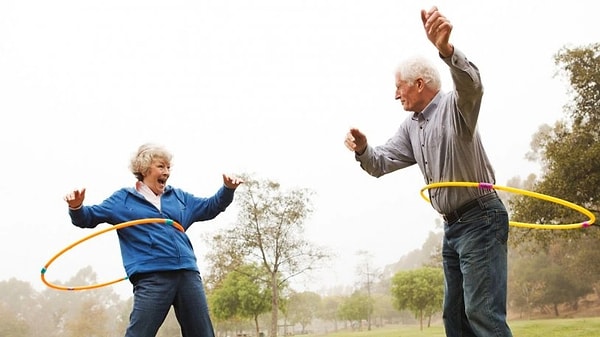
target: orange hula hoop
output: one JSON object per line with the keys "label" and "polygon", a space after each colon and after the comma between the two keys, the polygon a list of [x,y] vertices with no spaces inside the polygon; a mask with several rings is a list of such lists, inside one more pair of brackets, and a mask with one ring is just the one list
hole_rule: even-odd
{"label": "orange hula hoop", "polygon": [[144,224],[148,224],[163,223],[174,227],[181,232],[185,232],[184,228],[174,220],[161,218],[144,218],[146,219],[141,219],[124,222],[98,231],[82,238],[67,246],[52,257],[44,266],[41,270],[41,279],[44,284],[51,288],[58,290],[65,290],[69,291],[86,290],[94,289],[114,284],[127,279],[127,276],[110,281],[91,285],[79,286],[64,286],[56,285],[46,280],[45,275],[50,265],[59,257],[74,247],[97,236],[113,230],[116,230],[132,226]]}

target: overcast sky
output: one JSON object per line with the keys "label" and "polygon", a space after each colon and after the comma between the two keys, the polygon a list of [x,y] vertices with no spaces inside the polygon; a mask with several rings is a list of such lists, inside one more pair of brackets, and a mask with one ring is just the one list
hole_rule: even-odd
{"label": "overcast sky", "polygon": [[[564,117],[567,83],[555,76],[554,54],[561,48],[599,42],[595,4],[588,1],[403,1],[399,0],[355,1],[350,0],[78,1],[5,0],[0,3],[0,110],[2,114],[0,203],[5,217],[0,226],[1,281],[15,276],[43,290],[39,269],[64,246],[92,232],[71,226],[63,195],[73,188],[87,187],[86,204],[98,203],[120,187],[133,185],[135,179],[128,169],[129,158],[141,143],[149,141],[163,144],[175,154],[170,184],[201,196],[212,195],[221,184],[221,173],[253,173],[256,177],[279,181],[284,187],[313,189],[315,211],[306,224],[307,238],[317,244],[327,246],[338,257],[306,287],[354,283],[358,250],[369,252],[380,269],[421,246],[439,217],[418,194],[424,182],[416,166],[376,180],[362,171],[342,142],[349,126],[359,127],[375,146],[390,137],[407,114],[394,99],[394,69],[401,58],[417,54],[428,56],[440,66],[445,90],[452,89],[447,70],[423,32],[419,10],[437,5],[454,25],[451,41],[479,67],[486,90],[478,126],[497,174],[497,184],[504,185],[509,178],[536,173],[537,166],[524,160],[532,135],[542,123],[551,124]],[[66,281],[77,270],[90,264],[103,281],[123,275],[116,236],[107,234],[75,248],[49,268],[48,279]],[[212,221],[195,224],[188,233],[201,260],[207,250],[201,235],[232,224],[237,214],[233,208]],[[129,285],[124,282],[115,287],[129,292]]]}

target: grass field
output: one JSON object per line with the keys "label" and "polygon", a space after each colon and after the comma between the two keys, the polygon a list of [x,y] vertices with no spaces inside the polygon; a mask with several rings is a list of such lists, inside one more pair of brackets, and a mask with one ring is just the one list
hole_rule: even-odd
{"label": "grass field", "polygon": [[[600,317],[593,317],[591,318],[556,319],[509,321],[514,337],[600,337]],[[422,332],[418,326],[391,326],[380,328],[374,328],[370,331],[357,331],[353,332],[347,331],[324,334],[316,334],[302,335],[308,337],[324,336],[331,337],[445,337],[443,326],[437,325],[428,328],[424,328]]]}

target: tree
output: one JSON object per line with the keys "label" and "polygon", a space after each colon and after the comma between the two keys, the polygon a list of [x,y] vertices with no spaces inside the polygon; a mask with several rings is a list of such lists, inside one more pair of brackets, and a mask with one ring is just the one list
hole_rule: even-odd
{"label": "tree", "polygon": [[439,268],[426,267],[414,270],[402,272],[398,272],[392,279],[392,294],[394,301],[394,307],[399,310],[411,310],[419,320],[421,331],[423,328],[423,321],[426,316],[430,317],[434,314],[441,311],[444,291],[444,280],[443,271]]}
{"label": "tree", "polygon": [[546,256],[542,254],[538,254],[531,256],[521,256],[511,252],[511,255],[518,255],[510,259],[508,274],[509,281],[508,285],[509,305],[520,312],[521,318],[525,313],[528,319],[532,312],[533,307],[537,305],[543,293],[544,287],[543,281],[537,275],[537,271],[540,266],[545,264],[547,260]]}
{"label": "tree", "polygon": [[225,320],[233,318],[251,318],[254,323],[257,337],[260,331],[258,316],[271,309],[270,294],[266,285],[259,276],[261,269],[254,265],[244,265],[237,271],[230,272],[218,289],[216,289],[210,294],[211,309],[214,316],[218,319]]}
{"label": "tree", "polygon": [[568,264],[569,259],[564,257],[570,253],[564,251],[564,245],[558,244],[545,251],[541,251],[532,256],[527,255],[512,259],[510,274],[511,281],[509,285],[511,293],[511,301],[516,307],[529,313],[533,307],[537,307],[544,311],[550,307],[555,316],[560,316],[559,305],[565,303],[576,309],[578,300],[590,291],[589,283],[582,281],[578,275],[570,271]]}
{"label": "tree", "polygon": [[0,281],[0,336],[35,336],[39,333],[41,333],[45,330],[38,330],[39,325],[47,330],[48,326],[41,322],[37,324],[28,326],[27,322],[41,321],[45,313],[41,310],[42,299],[29,283],[12,278],[7,281]]}
{"label": "tree", "polygon": [[339,308],[343,300],[341,296],[327,296],[322,299],[322,309],[320,313],[320,316],[323,320],[332,321],[334,325],[334,332],[338,330],[337,324],[340,318],[339,315]]}
{"label": "tree", "polygon": [[385,294],[378,294],[373,295],[373,301],[374,305],[373,310],[373,320],[377,326],[384,326],[385,322],[389,322],[395,319],[398,319],[399,315],[397,311],[393,306],[392,302],[392,298],[389,293]]}
{"label": "tree", "polygon": [[556,317],[560,316],[559,305],[563,303],[576,303],[579,298],[589,292],[589,288],[577,282],[557,264],[551,263],[538,270],[539,277],[545,281],[545,288],[538,304],[551,306]]}
{"label": "tree", "polygon": [[0,336],[23,337],[27,337],[31,336],[29,333],[29,329],[26,321],[16,313],[10,309],[10,306],[6,303],[0,302]]}
{"label": "tree", "polygon": [[428,237],[425,242],[422,246],[422,251],[429,254],[429,259],[423,263],[423,266],[433,267],[436,268],[440,268],[443,266],[442,249],[443,231],[435,232],[430,231]]}
{"label": "tree", "polygon": [[[360,278],[360,287],[366,290],[368,300],[365,304],[372,306],[372,289],[374,280],[379,277],[381,273],[375,269],[372,265],[372,256],[369,252],[365,251],[358,251],[357,255],[361,256],[361,260],[357,268],[358,273]],[[370,313],[374,312],[372,307],[367,309],[368,314],[367,319],[367,330],[370,331],[371,329],[372,322]]]}
{"label": "tree", "polygon": [[271,323],[269,336],[276,337],[278,332],[278,315],[280,308],[280,292],[291,278],[312,270],[329,255],[321,247],[317,247],[304,239],[304,222],[312,211],[312,206],[310,200],[311,192],[305,189],[282,190],[279,183],[268,180],[255,180],[245,174],[245,183],[239,189],[236,195],[239,206],[238,220],[233,228],[223,230],[211,240],[214,245],[208,260],[219,261],[219,265],[212,263],[211,268],[215,274],[225,275],[224,269],[235,270],[245,263],[255,264],[262,268],[271,292]]}
{"label": "tree", "polygon": [[[423,266],[440,267],[441,269],[442,264],[441,247],[442,245],[443,231],[438,231],[436,232],[430,232],[427,239],[423,244],[420,249],[416,249],[401,257],[399,261],[393,264],[386,266],[382,274],[382,277],[391,279],[398,271],[403,270],[415,269]],[[440,226],[440,221],[436,219],[436,226]]]}
{"label": "tree", "polygon": [[[132,296],[121,301],[116,305],[111,313],[112,320],[113,320],[111,325],[114,331],[119,333],[116,334],[120,335],[124,334],[129,324],[129,319],[131,311],[133,307],[133,298]],[[163,336],[160,332],[162,328],[158,332],[157,337]]]}
{"label": "tree", "polygon": [[287,300],[287,316],[291,324],[300,324],[302,328],[302,334],[307,333],[306,328],[321,310],[321,296],[314,292],[306,291],[308,292],[292,293]]}
{"label": "tree", "polygon": [[65,328],[66,336],[77,337],[83,336],[94,337],[100,337],[108,335],[109,330],[107,326],[109,315],[103,303],[97,301],[92,298],[89,298],[79,305],[76,312],[71,319],[66,323]]}
{"label": "tree", "polygon": [[[540,176],[528,184],[528,189],[541,193],[567,200],[588,209],[598,217],[599,213],[600,189],[600,153],[600,43],[576,48],[562,48],[555,56],[555,63],[558,69],[557,74],[566,78],[570,86],[568,93],[572,99],[564,107],[566,118],[556,122],[553,126],[543,125],[533,137],[528,158],[541,164],[542,170]],[[585,279],[593,288],[596,293],[600,293],[600,282],[597,277],[599,267],[586,268],[587,261],[597,261],[600,257],[600,250],[591,248],[600,237],[600,231],[592,231],[583,229],[550,231],[511,228],[511,241],[515,244],[525,246],[534,251],[547,250],[560,244],[562,251],[570,253],[565,256],[571,260],[569,264],[561,264],[562,268],[572,268],[575,273],[582,276],[578,281]],[[511,218],[518,221],[545,224],[577,223],[586,220],[580,213],[563,206],[527,197],[517,197],[510,201]],[[582,249],[575,252],[570,248],[575,243],[581,244]],[[533,240],[539,245],[532,245]]]}
{"label": "tree", "polygon": [[344,300],[341,304],[338,309],[338,313],[339,317],[345,320],[352,322],[356,322],[357,325],[353,324],[353,330],[355,327],[362,331],[362,325],[363,321],[367,319],[372,313],[373,307],[372,301],[366,294],[356,291],[352,295]]}
{"label": "tree", "polygon": [[[108,312],[116,311],[120,303],[119,296],[109,287],[80,291],[73,292],[67,291],[59,291],[52,289],[45,290],[42,295],[44,300],[47,304],[45,310],[50,317],[48,320],[50,325],[44,335],[47,336],[91,336],[100,335],[104,336],[108,335],[110,330],[114,330],[114,323],[101,318]],[[98,282],[96,273],[89,266],[79,270],[76,275],[71,278],[64,284],[58,281],[52,283],[59,285],[73,285],[94,284]],[[97,317],[100,319],[90,320],[90,317]],[[122,327],[122,324],[117,324],[118,327]],[[124,333],[121,330],[119,334]]]}
{"label": "tree", "polygon": [[[599,210],[600,180],[600,166],[596,164],[600,161],[600,44],[594,44],[581,48],[563,48],[555,56],[555,62],[560,71],[556,73],[568,78],[572,101],[564,107],[569,119],[555,122],[554,127],[542,126],[532,139],[531,150],[528,157],[541,163],[542,169],[541,175],[532,186],[532,190],[567,200],[582,206],[597,214]],[[538,223],[575,223],[583,221],[582,215],[565,207],[531,198],[517,198],[511,206],[512,217],[520,221]],[[600,234],[596,231],[572,230],[574,231],[536,231],[532,237],[541,242],[551,242],[557,237],[567,237],[573,239],[589,235],[599,238]]]}

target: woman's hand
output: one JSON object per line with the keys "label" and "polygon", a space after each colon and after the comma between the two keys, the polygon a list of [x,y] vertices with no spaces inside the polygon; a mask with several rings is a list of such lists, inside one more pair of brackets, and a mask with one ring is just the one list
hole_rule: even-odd
{"label": "woman's hand", "polygon": [[81,207],[85,198],[85,194],[86,188],[81,188],[83,189],[77,189],[65,195],[64,199],[68,204],[70,209],[71,208],[76,209]]}
{"label": "woman's hand", "polygon": [[241,178],[235,177],[230,176],[226,174],[223,174],[223,182],[226,187],[230,189],[235,189],[244,182]]}

